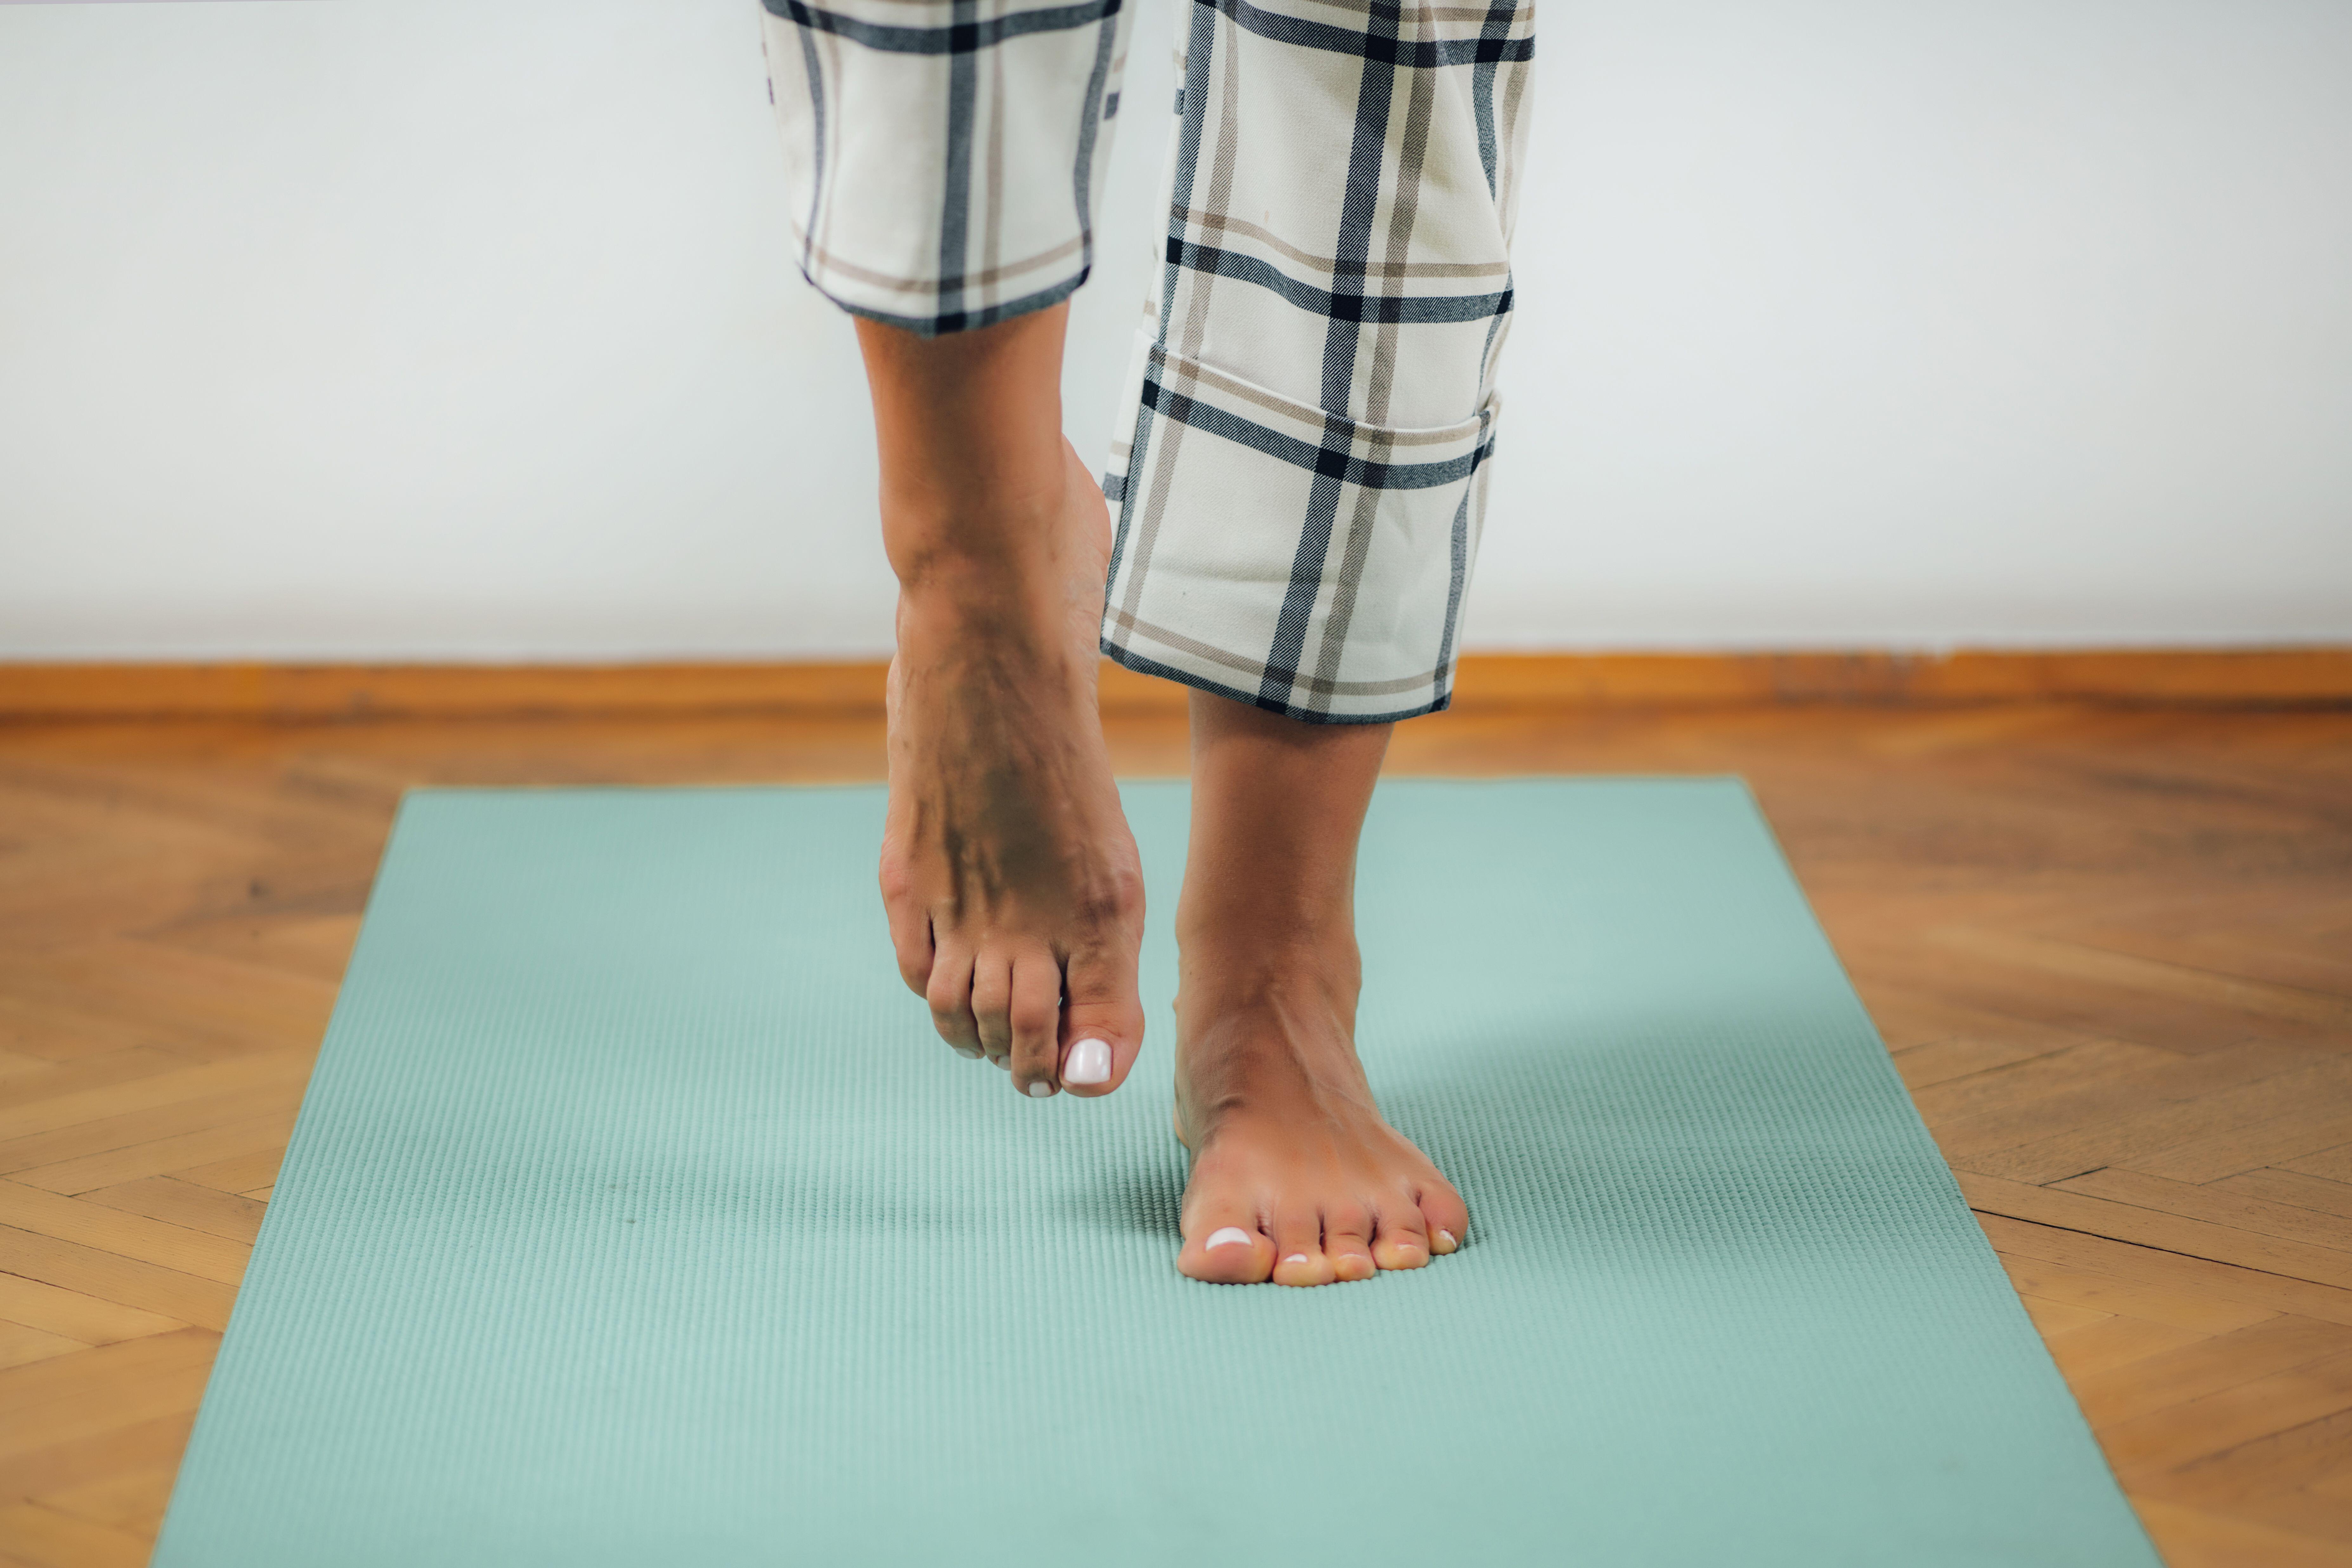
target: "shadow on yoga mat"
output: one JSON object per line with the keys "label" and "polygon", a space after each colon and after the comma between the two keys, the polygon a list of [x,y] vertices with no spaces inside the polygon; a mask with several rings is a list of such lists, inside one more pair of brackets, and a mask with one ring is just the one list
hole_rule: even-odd
{"label": "shadow on yoga mat", "polygon": [[1368,980],[1360,1047],[1385,1108],[1459,1184],[1474,1214],[1468,1246],[1423,1270],[1316,1290],[1202,1286],[1172,1270],[1183,1156],[1167,1130],[1172,910],[1185,831],[1181,785],[1127,789],[1156,911],[1144,974],[1153,1031],[1143,1068],[1111,1100],[1029,1101],[938,1043],[891,964],[873,880],[878,790],[428,791],[406,801],[165,1522],[160,1568],[398,1564],[1212,1564],[2135,1565],[2157,1562],[1925,1131],[1747,793],[1735,780],[1386,783],[1368,826],[1359,898]]}

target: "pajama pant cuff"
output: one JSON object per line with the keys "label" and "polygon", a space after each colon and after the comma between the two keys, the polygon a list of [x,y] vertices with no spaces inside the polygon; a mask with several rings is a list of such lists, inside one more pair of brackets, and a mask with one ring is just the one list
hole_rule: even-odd
{"label": "pajama pant cuff", "polygon": [[850,313],[928,336],[981,328],[1058,303],[1086,281],[1093,263],[1093,210],[1108,165],[1131,8],[1116,0],[1009,0],[987,9],[942,0],[763,0],[766,66],[793,202],[792,223],[801,271],[818,290]]}
{"label": "pajama pant cuff", "polygon": [[1102,652],[1120,665],[1310,722],[1372,723],[1442,710],[1451,700],[1460,603],[1482,521],[1498,401],[1491,397],[1473,418],[1436,429],[1377,426],[1338,416],[1170,351],[1140,333],[1127,383],[1132,441],[1113,452],[1104,488],[1118,520],[1101,637]]}
{"label": "pajama pant cuff", "polygon": [[1061,303],[1088,279],[1086,271],[1059,280],[1042,290],[1013,300],[946,314],[904,315],[862,299],[859,290],[844,286],[836,276],[824,276],[803,265],[802,276],[827,300],[851,316],[898,328],[926,338],[986,327]]}

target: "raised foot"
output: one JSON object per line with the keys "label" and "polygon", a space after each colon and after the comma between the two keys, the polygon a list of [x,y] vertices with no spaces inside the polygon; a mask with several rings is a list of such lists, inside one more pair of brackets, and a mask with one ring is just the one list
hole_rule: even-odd
{"label": "raised foot", "polygon": [[968,531],[1019,542],[989,557],[938,555],[904,573],[889,696],[889,796],[880,879],[902,979],[928,1002],[938,1033],[961,1054],[1008,1068],[1015,1089],[1031,1096],[1108,1094],[1133,1064],[1144,1028],[1136,978],[1143,909],[1140,871],[1100,734],[1094,677],[1109,527],[1100,493],[1067,448],[1064,486],[1029,502],[1033,515]]}

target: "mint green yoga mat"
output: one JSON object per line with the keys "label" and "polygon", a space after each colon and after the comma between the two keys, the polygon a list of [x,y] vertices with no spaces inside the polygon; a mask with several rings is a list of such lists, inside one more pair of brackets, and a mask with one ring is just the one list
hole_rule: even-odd
{"label": "mint green yoga mat", "polygon": [[1734,780],[1384,784],[1367,833],[1359,900],[1368,980],[1360,1046],[1384,1108],[1458,1182],[1475,1217],[1467,1248],[1423,1270],[1315,1290],[1202,1286],[1173,1271],[1184,1158],[1169,1133],[1171,937],[1186,814],[1181,785],[1127,790],[1154,904],[1145,976],[1153,1032],[1130,1086],[1106,1101],[1031,1101],[939,1043],[892,968],[872,872],[883,800],[874,790],[431,791],[405,804],[164,1525],[161,1568],[837,1564],[1244,1565],[2152,1565],[2157,1562],[1913,1110],[1749,797]]}

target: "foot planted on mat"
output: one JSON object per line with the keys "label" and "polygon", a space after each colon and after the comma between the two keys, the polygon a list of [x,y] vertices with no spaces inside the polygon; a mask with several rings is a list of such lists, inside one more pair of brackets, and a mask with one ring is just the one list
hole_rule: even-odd
{"label": "foot planted on mat", "polygon": [[1202,1281],[1312,1286],[1370,1279],[1377,1271],[1416,1268],[1459,1247],[1468,1227],[1467,1205],[1429,1159],[1381,1116],[1353,1048],[1352,1033],[1360,970],[1351,934],[1299,942],[1276,954],[1230,922],[1216,922],[1188,932],[1178,1014],[1176,1132],[1193,1155],[1181,1213],[1181,1272]]}

